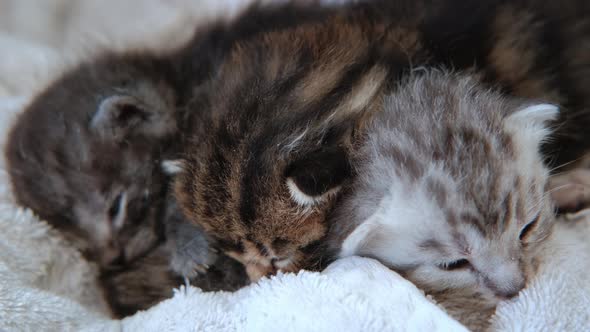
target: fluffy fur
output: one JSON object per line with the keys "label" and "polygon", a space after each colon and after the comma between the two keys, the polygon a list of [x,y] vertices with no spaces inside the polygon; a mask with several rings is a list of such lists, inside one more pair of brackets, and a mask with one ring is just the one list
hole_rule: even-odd
{"label": "fluffy fur", "polygon": [[[497,85],[506,95],[543,99],[569,108],[557,121],[566,123],[556,132],[559,144],[547,144],[543,148],[555,163],[574,158],[585,148],[570,143],[582,142],[588,120],[582,116],[588,104],[587,80],[588,62],[578,56],[588,37],[588,5],[582,1],[573,1],[566,6],[557,6],[547,1],[457,1],[433,3],[426,1],[377,1],[335,9],[311,11],[290,6],[262,10],[255,8],[230,25],[218,24],[197,33],[191,42],[177,52],[161,57],[162,63],[173,72],[174,91],[178,106],[205,113],[199,120],[183,119],[178,129],[188,135],[180,140],[187,145],[175,186],[175,192],[184,213],[213,237],[227,254],[244,263],[252,280],[281,269],[317,268],[319,262],[310,258],[327,230],[326,219],[347,182],[354,176],[349,159],[367,120],[380,110],[382,96],[391,92],[415,67],[448,67],[475,72],[483,86]],[[118,98],[100,106],[110,107],[128,103],[128,98]],[[119,137],[119,131],[107,128],[107,136]],[[99,117],[93,124],[100,125],[105,117]],[[108,200],[118,200],[118,194]]]}
{"label": "fluffy fur", "polygon": [[[194,131],[200,121],[188,121],[192,117],[198,117],[198,109],[185,112],[187,104],[197,103],[200,84],[223,56],[233,40],[243,38],[269,25],[277,28],[283,23],[274,19],[272,7],[269,11],[252,12],[249,19],[235,22],[236,29],[228,29],[225,23],[219,22],[197,31],[192,42],[183,48],[163,52],[105,53],[70,69],[44,89],[27,108],[11,131],[6,150],[8,165],[18,203],[31,209],[62,232],[91,260],[99,263],[103,272],[102,280],[114,310],[119,315],[132,313],[168,296],[172,285],[177,286],[179,278],[170,273],[168,266],[181,275],[194,277],[216,262],[209,248],[209,241],[199,228],[185,223],[174,202],[166,198],[169,177],[177,171],[164,158],[173,158],[184,137],[185,126],[190,123]],[[205,285],[207,278],[219,278],[219,273],[198,276],[195,282]],[[239,270],[229,269],[229,279],[241,280]],[[145,296],[121,290],[134,289],[147,290]],[[160,271],[153,280],[143,280],[150,271]],[[228,282],[227,288],[218,283],[213,289],[226,289],[237,283]],[[222,262],[228,258],[221,256],[217,261]],[[164,258],[164,252],[169,254],[167,262]]]}
{"label": "fluffy fur", "polygon": [[170,82],[166,80],[167,66],[154,60],[129,56],[115,59],[105,58],[76,68],[52,84],[29,105],[10,132],[5,152],[16,198],[19,204],[30,208],[66,235],[87,257],[104,265],[132,260],[159,241],[161,225],[159,221],[167,181],[159,166],[158,159],[163,157],[165,143],[173,139],[177,129],[175,110],[176,97]]}
{"label": "fluffy fur", "polygon": [[[200,228],[187,223],[167,191],[171,175],[164,158],[175,158],[178,148],[175,142],[180,140],[179,130],[186,115],[178,105],[178,94],[172,74],[173,65],[156,57],[127,55],[106,56],[71,69],[45,89],[26,109],[11,130],[5,153],[17,203],[29,208],[61,232],[91,261],[97,262],[101,268],[101,280],[114,313],[119,316],[131,314],[169,297],[173,287],[181,285],[179,276],[194,277],[216,262],[209,249],[209,241]],[[218,279],[220,274],[214,272],[197,278],[195,282],[206,286],[209,278]],[[234,268],[224,280],[242,280]],[[236,282],[224,286],[214,282],[214,290],[232,288]]]}
{"label": "fluffy fur", "polygon": [[[485,317],[498,301],[516,296],[535,271],[534,259],[540,244],[549,234],[554,217],[551,199],[546,193],[548,172],[538,151],[541,143],[549,132],[545,126],[558,115],[557,107],[549,104],[535,104],[507,98],[498,93],[481,88],[474,77],[427,71],[401,83],[397,91],[383,99],[384,111],[373,119],[366,132],[366,140],[355,155],[356,179],[334,213],[329,240],[341,257],[360,255],[377,258],[428,292],[465,310],[465,303],[477,303],[476,310]],[[481,312],[482,305],[490,310]]]}
{"label": "fluffy fur", "polygon": [[183,166],[176,182],[175,191],[185,214],[219,241],[223,250],[245,264],[254,280],[277,270],[276,261],[290,261],[285,270],[293,270],[301,267],[314,268],[316,262],[301,259],[318,250],[316,246],[327,230],[325,221],[342,186],[355,175],[350,170],[349,156],[366,121],[379,111],[382,96],[394,92],[398,83],[418,67],[452,68],[473,73],[484,87],[494,86],[509,96],[560,104],[566,109],[551,124],[566,122],[558,128],[554,140],[542,145],[547,159],[554,164],[575,158],[586,147],[582,138],[588,119],[583,115],[589,104],[587,89],[586,76],[578,74],[589,70],[589,62],[571,54],[579,54],[579,39],[585,46],[589,34],[587,20],[588,4],[575,0],[558,7],[547,1],[457,1],[436,3],[421,1],[373,1],[317,13],[320,19],[315,18],[289,26],[293,14],[275,13],[274,22],[284,22],[278,28],[259,31],[229,47],[228,54],[203,85],[203,101],[194,105],[210,114],[203,136],[195,135],[192,143],[186,148]]}

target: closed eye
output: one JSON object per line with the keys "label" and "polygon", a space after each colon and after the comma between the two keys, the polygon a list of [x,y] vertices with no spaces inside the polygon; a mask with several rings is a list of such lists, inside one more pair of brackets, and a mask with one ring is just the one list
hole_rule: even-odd
{"label": "closed eye", "polygon": [[449,262],[445,262],[437,264],[437,265],[440,269],[448,271],[453,270],[463,269],[468,267],[472,264],[466,259],[460,259],[458,260]]}
{"label": "closed eye", "polygon": [[525,239],[531,232],[534,228],[540,218],[540,214],[537,215],[537,216],[522,229],[520,233],[519,238],[521,241]]}
{"label": "closed eye", "polygon": [[108,216],[112,225],[116,229],[120,229],[123,225],[125,220],[126,214],[127,196],[128,195],[124,192],[116,196],[111,205],[108,211]]}
{"label": "closed eye", "polygon": [[118,215],[121,210],[121,207],[123,195],[124,194],[120,193],[115,198],[111,204],[111,205],[108,211],[109,216],[111,219],[115,219]]}

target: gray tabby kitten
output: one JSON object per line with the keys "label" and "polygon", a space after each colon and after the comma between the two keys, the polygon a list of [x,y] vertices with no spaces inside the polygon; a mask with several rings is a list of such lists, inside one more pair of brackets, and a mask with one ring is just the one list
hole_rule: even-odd
{"label": "gray tabby kitten", "polygon": [[477,303],[476,316],[466,315],[472,319],[479,320],[489,314],[500,300],[510,298],[518,294],[535,270],[534,259],[536,249],[549,234],[553,219],[553,206],[546,191],[548,171],[539,152],[539,146],[550,132],[544,124],[558,116],[558,108],[552,105],[514,100],[483,88],[474,77],[432,71],[410,78],[384,100],[384,110],[375,117],[366,132],[366,140],[354,157],[356,178],[334,213],[328,241],[339,257],[358,255],[376,258],[400,273],[440,301],[449,300],[448,309],[464,310]]}

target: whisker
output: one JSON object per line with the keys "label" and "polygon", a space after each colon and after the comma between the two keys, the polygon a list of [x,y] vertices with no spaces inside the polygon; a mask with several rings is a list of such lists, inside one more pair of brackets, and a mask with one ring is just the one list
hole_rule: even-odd
{"label": "whisker", "polygon": [[541,206],[543,204],[545,199],[555,191],[571,186],[576,185],[571,183],[567,183],[567,184],[562,185],[551,189],[551,190],[546,191],[538,201],[533,204],[532,205],[528,210],[527,208],[527,213],[531,214],[531,213],[536,211],[540,205]]}
{"label": "whisker", "polygon": [[[579,185],[581,184],[573,183],[567,183],[562,185],[561,185],[551,189],[545,192],[544,197],[547,197],[545,196],[552,193],[555,191],[571,186]],[[589,185],[583,185],[589,187],[590,187]]]}
{"label": "whisker", "polygon": [[550,169],[549,171],[553,176],[556,174],[553,174],[554,171],[562,168],[577,162],[584,158],[584,156],[577,158],[573,160],[562,164]]}

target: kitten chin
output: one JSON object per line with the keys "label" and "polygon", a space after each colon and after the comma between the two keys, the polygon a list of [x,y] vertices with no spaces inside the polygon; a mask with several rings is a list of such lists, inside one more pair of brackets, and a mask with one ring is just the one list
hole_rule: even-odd
{"label": "kitten chin", "polygon": [[458,292],[456,291],[447,293],[443,291],[427,294],[451,316],[459,321],[472,331],[485,331],[490,325],[490,320],[494,313],[498,302],[482,295],[477,293],[465,292]]}
{"label": "kitten chin", "polygon": [[366,140],[353,157],[356,176],[330,218],[329,246],[338,256],[361,255],[377,258],[430,294],[456,316],[475,324],[482,317],[492,312],[497,302],[517,295],[535,271],[534,259],[541,244],[550,233],[554,218],[552,203],[546,191],[548,172],[539,153],[539,146],[549,133],[545,124],[557,116],[557,108],[552,105],[509,98],[483,87],[479,81],[465,73],[450,73],[434,70],[415,75],[399,84],[397,91],[384,99],[383,109],[367,127]]}
{"label": "kitten chin", "polygon": [[[103,270],[100,276],[99,281],[103,288],[105,297],[116,318],[122,318],[134,314],[140,310],[146,310],[164,300],[172,297],[175,290],[185,283],[185,279],[170,270],[170,258],[173,254],[168,245],[162,244],[143,257],[129,264],[124,269],[117,269]],[[249,280],[241,264],[226,256],[220,255],[214,259],[206,272],[195,275],[187,279],[191,286],[197,287],[204,291],[234,291],[248,284]]]}

